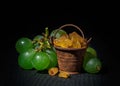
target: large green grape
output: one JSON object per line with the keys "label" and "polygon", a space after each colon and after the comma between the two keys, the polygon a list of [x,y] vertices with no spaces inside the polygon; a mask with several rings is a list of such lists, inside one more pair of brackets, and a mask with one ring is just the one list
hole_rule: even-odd
{"label": "large green grape", "polygon": [[18,59],[18,64],[21,68],[26,69],[32,69],[33,67],[31,61],[36,52],[34,49],[31,48],[29,49],[28,50],[24,52],[19,54]]}
{"label": "large green grape", "polygon": [[91,73],[98,73],[101,69],[101,65],[102,67],[101,61],[97,58],[93,58],[89,60],[86,64],[85,68],[84,68],[86,72]]}
{"label": "large green grape", "polygon": [[33,43],[32,45],[32,40],[26,37],[25,37],[18,39],[15,46],[18,53],[20,53],[24,52],[28,49],[32,47]]}
{"label": "large green grape", "polygon": [[47,53],[40,51],[39,53],[38,51],[32,59],[32,62],[33,66],[36,70],[40,70],[41,71],[46,69],[50,63],[50,60],[48,55],[47,54]]}
{"label": "large green grape", "polygon": [[52,67],[58,66],[57,65],[58,62],[57,61],[57,56],[56,52],[51,49],[46,49],[45,52],[49,55],[50,63],[48,67],[48,69]]}
{"label": "large green grape", "polygon": [[102,64],[99,58],[88,52],[87,51],[84,57],[83,64],[83,68],[86,72],[91,73],[97,73],[101,70]]}

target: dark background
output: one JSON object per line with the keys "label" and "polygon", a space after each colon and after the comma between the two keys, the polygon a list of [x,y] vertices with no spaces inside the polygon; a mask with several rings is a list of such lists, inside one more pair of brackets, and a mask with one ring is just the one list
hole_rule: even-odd
{"label": "dark background", "polygon": [[[17,61],[17,57],[18,55],[15,49],[15,44],[18,39],[22,37],[27,37],[32,39],[35,36],[42,33],[43,32],[45,27],[47,26],[51,32],[54,29],[59,28],[61,25],[69,23],[76,24],[74,25],[80,26],[84,33],[87,38],[91,37],[93,38],[90,44],[97,50],[98,55],[101,60],[103,64],[103,68],[101,72],[100,73],[107,77],[108,82],[106,81],[107,84],[118,84],[118,82],[116,78],[119,76],[119,62],[118,58],[119,59],[118,55],[119,53],[117,50],[119,45],[118,40],[118,33],[117,24],[115,20],[117,19],[116,14],[114,10],[110,11],[105,9],[99,10],[84,10],[86,11],[75,10],[71,8],[67,8],[63,10],[61,10],[45,11],[37,10],[37,12],[33,10],[10,10],[2,17],[3,19],[2,23],[3,21],[1,32],[1,38],[2,40],[1,41],[2,45],[1,45],[3,53],[2,52],[2,56],[0,59],[1,65],[1,69],[0,73],[2,77],[0,77],[1,81],[1,85],[7,85],[9,86],[9,83],[16,83],[16,81],[15,77],[18,73],[19,76]],[[111,12],[114,12],[113,16],[111,13]]]}

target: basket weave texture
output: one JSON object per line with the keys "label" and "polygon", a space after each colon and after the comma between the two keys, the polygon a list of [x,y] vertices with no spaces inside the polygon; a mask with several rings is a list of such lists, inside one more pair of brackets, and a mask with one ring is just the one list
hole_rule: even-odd
{"label": "basket weave texture", "polygon": [[[58,63],[59,71],[64,71],[69,73],[70,74],[77,74],[81,72],[81,68],[82,66],[83,60],[86,50],[88,46],[88,43],[91,41],[90,40],[86,41],[86,43],[87,45],[85,47],[81,48],[63,48],[55,46],[54,46],[56,50],[58,59]],[[66,25],[62,25],[59,29],[58,27],[59,30],[69,26],[72,27],[73,27],[79,30],[80,31],[83,38],[84,39],[85,39],[84,36],[83,31],[77,26],[73,24],[64,24]]]}

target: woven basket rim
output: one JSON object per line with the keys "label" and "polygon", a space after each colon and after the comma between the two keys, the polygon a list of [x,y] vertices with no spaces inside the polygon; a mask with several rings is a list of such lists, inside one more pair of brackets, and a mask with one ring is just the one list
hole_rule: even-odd
{"label": "woven basket rim", "polygon": [[87,45],[86,47],[78,48],[65,48],[54,46],[56,49],[69,51],[72,50],[82,50],[87,48]]}

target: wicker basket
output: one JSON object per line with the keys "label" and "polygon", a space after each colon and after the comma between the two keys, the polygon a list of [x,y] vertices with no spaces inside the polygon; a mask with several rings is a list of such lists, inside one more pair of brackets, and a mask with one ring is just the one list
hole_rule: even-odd
{"label": "wicker basket", "polygon": [[[87,42],[87,46],[85,47],[83,48],[63,48],[54,46],[56,50],[58,59],[58,63],[59,71],[65,71],[69,73],[70,74],[79,74],[81,72],[81,68],[83,60],[84,55],[86,51],[86,49],[88,46],[89,41],[90,43],[91,38],[85,42]],[[82,30],[77,26],[73,24],[64,24],[66,25],[62,25],[59,29],[58,27],[58,30],[65,28],[65,27],[70,26],[74,27],[80,31],[83,38],[84,38],[84,35]],[[52,41],[54,38],[53,36]]]}

